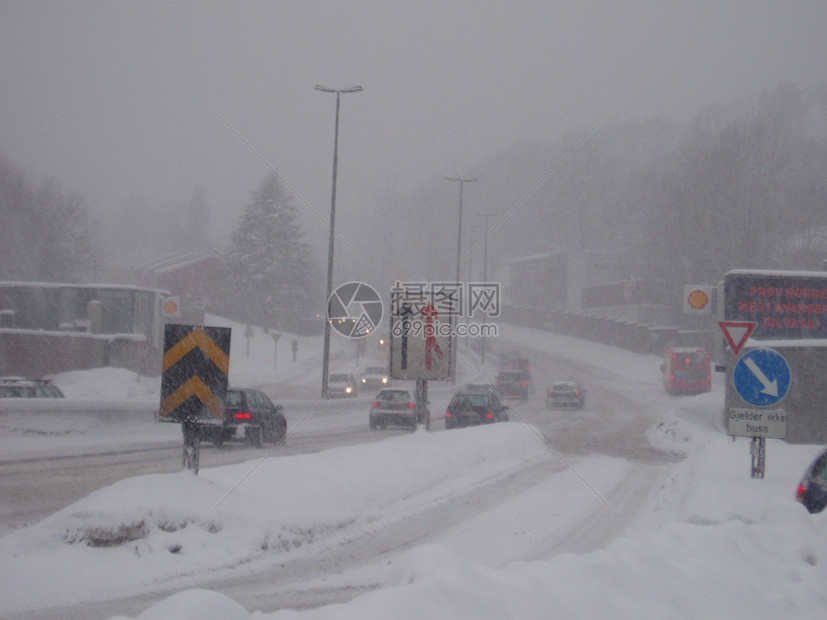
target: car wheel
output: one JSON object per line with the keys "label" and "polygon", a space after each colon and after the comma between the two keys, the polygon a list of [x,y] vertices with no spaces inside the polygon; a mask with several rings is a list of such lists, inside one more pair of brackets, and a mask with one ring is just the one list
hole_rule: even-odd
{"label": "car wheel", "polygon": [[263,443],[263,428],[260,424],[247,429],[247,438],[249,443],[254,447],[261,447]]}
{"label": "car wheel", "polygon": [[370,419],[369,422],[369,426],[370,430],[377,430],[377,425],[375,421],[376,420]]}

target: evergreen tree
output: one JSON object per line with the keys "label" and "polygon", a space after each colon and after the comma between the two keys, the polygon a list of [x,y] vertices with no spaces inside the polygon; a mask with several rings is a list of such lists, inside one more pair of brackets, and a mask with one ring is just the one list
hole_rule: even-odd
{"label": "evergreen tree", "polygon": [[249,323],[286,330],[294,329],[300,320],[309,316],[312,310],[313,294],[313,262],[309,245],[303,241],[303,233],[296,222],[297,210],[276,176],[271,174],[266,177],[257,191],[252,193],[252,202],[246,206],[231,240],[231,244],[225,255],[228,277],[228,307],[236,318]]}

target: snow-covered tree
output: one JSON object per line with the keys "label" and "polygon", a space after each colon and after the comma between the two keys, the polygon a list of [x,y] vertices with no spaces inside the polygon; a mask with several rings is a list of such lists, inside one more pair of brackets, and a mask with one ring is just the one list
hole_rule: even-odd
{"label": "snow-covered tree", "polygon": [[86,214],[79,196],[62,192],[55,181],[34,184],[8,160],[0,156],[0,279],[80,282],[91,275],[95,252],[93,240],[93,224]]}
{"label": "snow-covered tree", "polygon": [[263,326],[289,330],[312,313],[316,286],[313,281],[314,269],[310,246],[303,240],[303,233],[296,222],[297,210],[277,177],[271,174],[265,178],[258,190],[252,193],[252,200],[244,209],[225,255],[228,276],[227,285],[227,307],[237,319]]}

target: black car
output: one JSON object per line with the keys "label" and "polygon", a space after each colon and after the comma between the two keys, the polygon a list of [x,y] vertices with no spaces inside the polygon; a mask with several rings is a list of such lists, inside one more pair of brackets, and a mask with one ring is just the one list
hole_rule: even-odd
{"label": "black car", "polygon": [[527,399],[533,390],[530,376],[525,371],[519,370],[500,371],[495,380],[495,388],[500,395],[504,397],[515,397],[523,399]]}
{"label": "black car", "polygon": [[29,380],[18,377],[4,377],[0,379],[0,397],[19,398],[64,398],[64,393],[47,379]]}
{"label": "black car", "polygon": [[491,423],[509,421],[508,407],[497,395],[493,390],[473,389],[459,390],[452,398],[446,410],[445,419],[446,429]]}
{"label": "black car", "polygon": [[216,447],[222,447],[226,441],[242,441],[259,448],[264,443],[278,444],[284,442],[286,435],[286,419],[282,412],[282,406],[273,404],[269,397],[260,390],[245,388],[229,388],[224,399],[225,412],[223,421],[209,417],[208,413],[198,420],[203,440],[212,442]]}
{"label": "black car", "polygon": [[827,505],[827,450],[824,450],[811,465],[806,472],[797,489],[796,499],[804,505],[810,513],[818,513],[824,510]]}

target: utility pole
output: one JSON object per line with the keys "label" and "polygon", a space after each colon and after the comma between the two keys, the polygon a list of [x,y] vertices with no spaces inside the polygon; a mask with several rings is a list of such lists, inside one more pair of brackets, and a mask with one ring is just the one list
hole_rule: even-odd
{"label": "utility pole", "polygon": [[[315,89],[321,91],[336,94],[335,123],[332,180],[331,203],[329,231],[329,239],[326,294],[325,303],[328,304],[332,291],[335,225],[335,211],[337,176],[338,142],[340,99],[341,93],[355,93],[363,90],[362,86],[355,86],[343,89],[334,89],[316,84]],[[323,399],[328,393],[329,362],[330,348],[330,322],[329,317],[325,315],[324,332],[322,383],[321,395]]]}
{"label": "utility pole", "polygon": [[[479,179],[471,178],[445,177],[446,180],[459,183],[460,188],[459,201],[459,214],[457,238],[457,254],[456,265],[455,284],[459,285],[461,281],[460,277],[461,251],[462,220],[463,198],[463,191],[465,183],[475,182]],[[452,338],[451,379],[452,385],[456,385],[456,378],[457,344],[456,333],[452,333]],[[455,328],[457,318],[454,314],[452,318],[452,327]]]}
{"label": "utility pole", "polygon": [[[485,214],[477,212],[476,215],[484,218],[485,222],[483,244],[484,242],[484,255],[483,278],[484,283],[488,283],[487,272],[487,251],[489,231],[488,220],[489,217],[493,217],[497,215],[496,213]],[[485,331],[483,330],[481,334],[481,343],[480,364],[484,369],[485,358],[486,342]]]}

